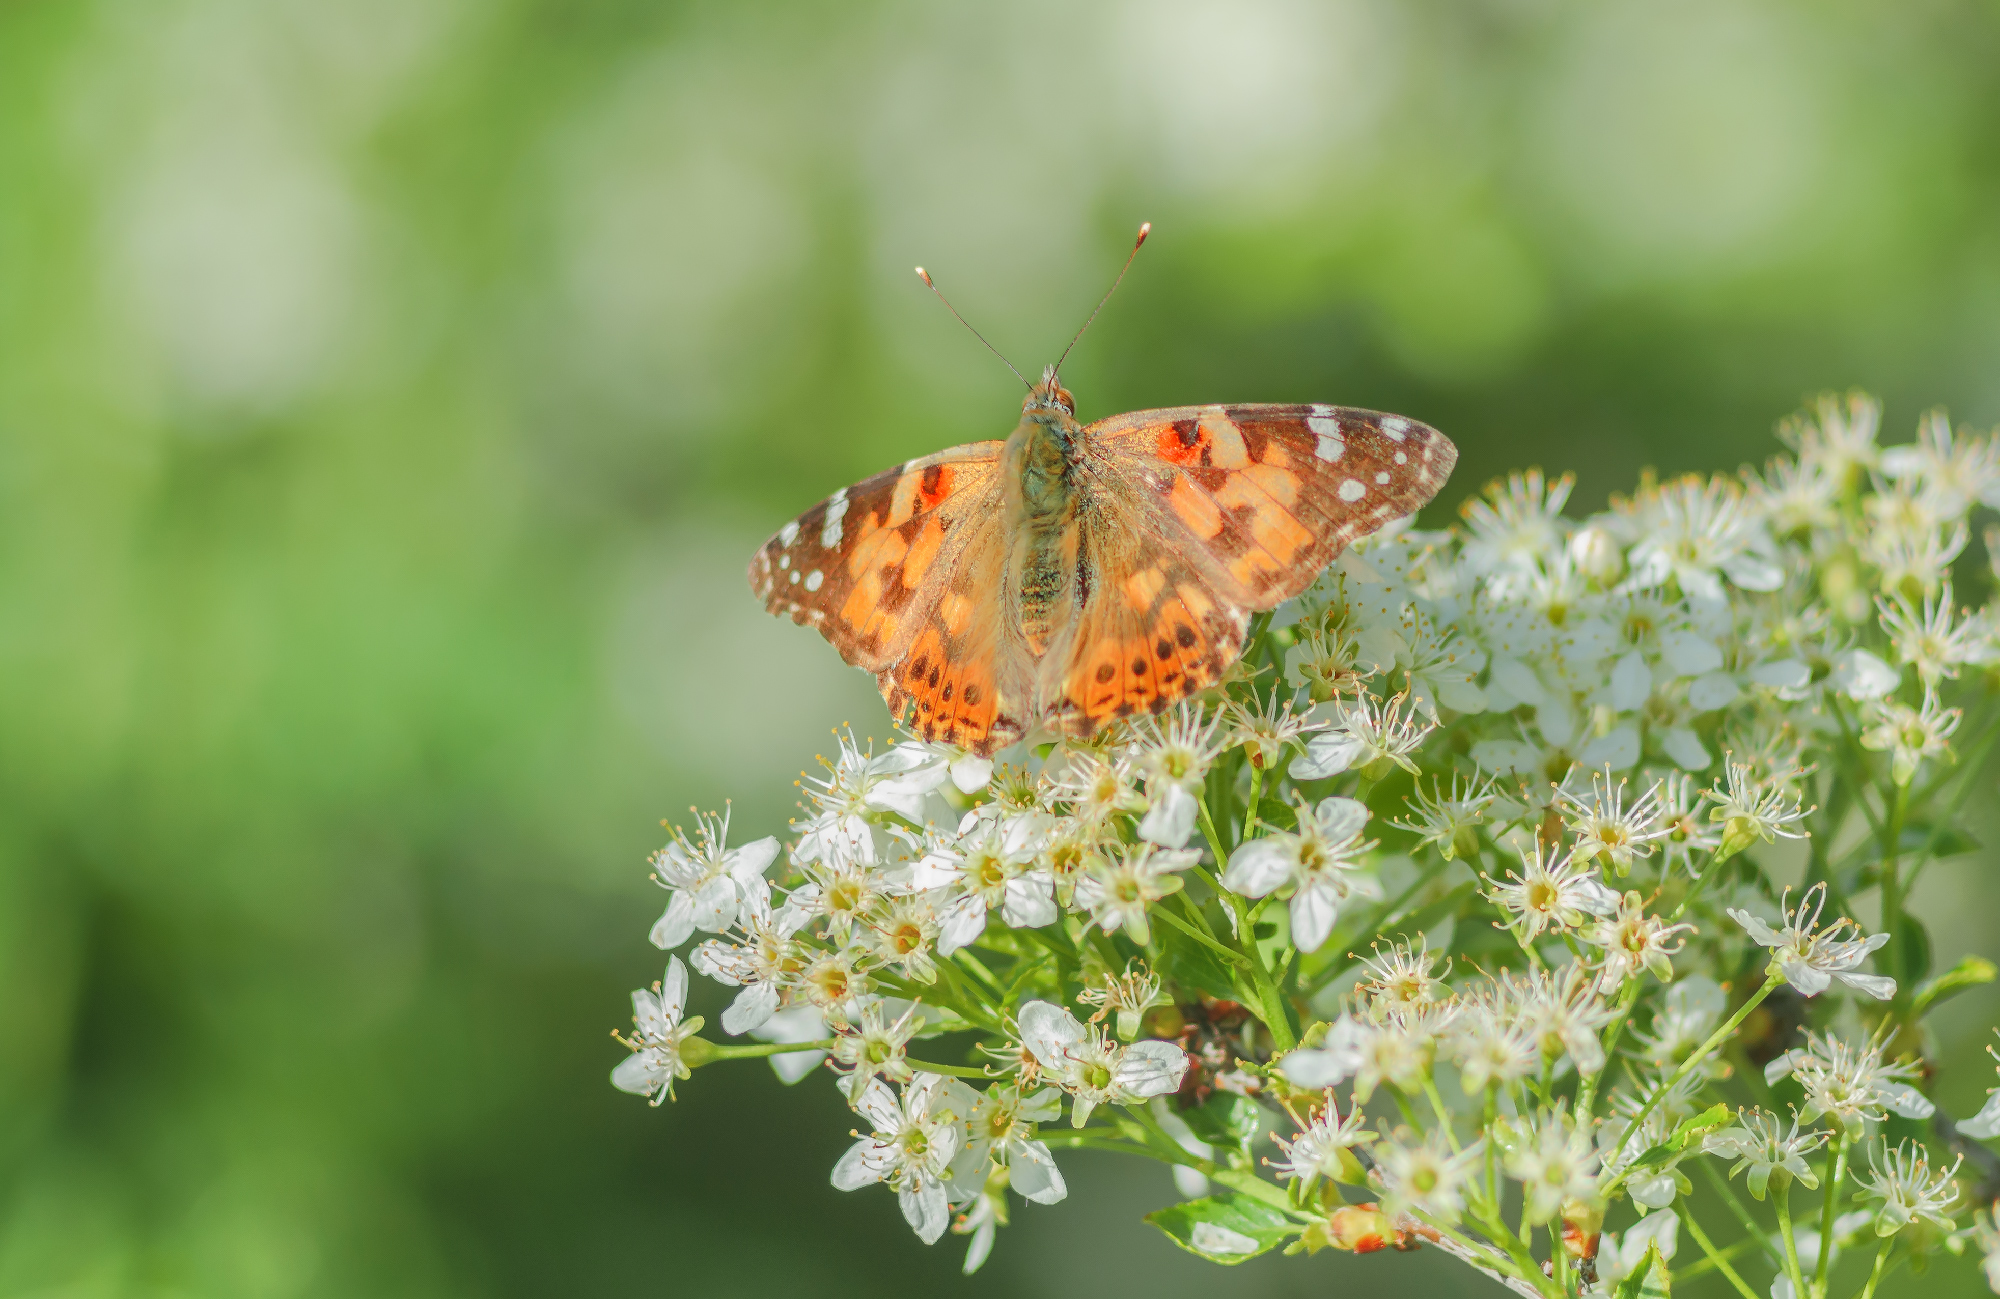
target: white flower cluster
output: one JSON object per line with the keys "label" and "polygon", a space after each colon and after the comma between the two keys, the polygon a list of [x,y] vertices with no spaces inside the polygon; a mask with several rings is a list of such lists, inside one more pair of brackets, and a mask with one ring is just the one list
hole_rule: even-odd
{"label": "white flower cluster", "polygon": [[[1960,607],[1957,592],[1989,582],[1967,555],[1980,510],[2000,508],[2000,446],[1929,416],[1911,446],[1879,447],[1875,406],[1848,397],[1780,430],[1796,453],[1741,476],[1654,482],[1581,522],[1564,514],[1571,483],[1518,473],[1469,503],[1457,530],[1381,534],[1351,551],[1291,610],[1258,620],[1230,678],[1201,699],[1090,740],[1033,739],[1002,765],[912,740],[878,751],[842,733],[783,854],[775,838],[730,848],[726,816],[676,836],[653,863],[670,901],[651,935],[709,978],[735,990],[719,1019],[734,1045],[699,1038],[678,956],[656,989],[635,993],[636,1027],[612,1082],[659,1102],[700,1066],[763,1056],[790,1082],[826,1066],[869,1130],[832,1171],[837,1188],[889,1185],[920,1239],[969,1235],[968,1272],[988,1256],[1015,1194],[1040,1205],[1065,1198],[1060,1149],[1120,1150],[1172,1165],[1183,1199],[1149,1218],[1183,1248],[1226,1264],[1267,1252],[1439,1247],[1525,1296],[1665,1290],[1670,1268],[1717,1271],[1748,1299],[1760,1267],[1774,1295],[1826,1299],[1841,1249],[1876,1241],[1865,1296],[1897,1265],[1973,1248],[2000,1274],[2000,1241],[1958,1154],[2000,1134],[2000,1097],[1955,1127],[1937,1111],[1922,1019],[1942,1000],[1993,976],[1981,961],[1934,969],[1928,937],[1903,905],[1916,872],[1966,843],[1955,827],[2000,727],[2000,612]],[[1730,1203],[1747,1239],[1719,1246],[1679,1207],[1699,1187]],[[1871,894],[1880,933],[1844,918]],[[1819,1194],[1794,1229],[1792,1186]],[[1677,1263],[1683,1224],[1703,1257]],[[1736,1173],[1763,1211],[1734,1198]]]}

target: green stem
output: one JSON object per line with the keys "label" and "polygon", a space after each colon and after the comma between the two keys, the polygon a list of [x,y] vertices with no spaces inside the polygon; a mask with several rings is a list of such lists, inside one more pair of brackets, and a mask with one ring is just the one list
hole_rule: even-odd
{"label": "green stem", "polygon": [[1827,1158],[1828,1171],[1824,1182],[1819,1251],[1814,1273],[1814,1294],[1822,1299],[1826,1292],[1833,1237],[1838,1193],[1845,1174],[1849,1135],[1843,1127]]}
{"label": "green stem", "polygon": [[996,1075],[979,1066],[956,1066],[933,1063],[906,1057],[906,1062],[913,1070],[954,1077],[986,1081],[991,1081]]}
{"label": "green stem", "polygon": [[1575,1105],[1575,1111],[1580,1127],[1592,1116],[1592,1109],[1599,1084],[1609,1074],[1616,1057],[1618,1042],[1641,989],[1639,972],[1635,971],[1622,991],[1617,1009],[1605,1037],[1603,1048],[1605,1059],[1604,1065],[1594,1074],[1581,1081]]}
{"label": "green stem", "polygon": [[1888,1257],[1895,1237],[1883,1237],[1879,1244],[1870,1276],[1858,1299],[1871,1299],[1881,1278],[1885,1274]]}
{"label": "green stem", "polygon": [[1695,1162],[1716,1191],[1718,1196],[1743,1228],[1773,1262],[1779,1261],[1779,1251],[1772,1249],[1766,1230],[1756,1220],[1710,1159],[1700,1159]]}
{"label": "green stem", "polygon": [[1792,1221],[1789,1206],[1791,1179],[1787,1176],[1780,1181],[1773,1196],[1784,1249],[1785,1270],[1793,1287],[1795,1299],[1809,1299],[1796,1246]]}
{"label": "green stem", "polygon": [[[1740,1024],[1783,980],[1783,974],[1773,968],[1758,991],[1705,1041],[1654,1093],[1628,1126],[1609,1162],[1615,1162],[1655,1108],[1680,1082],[1712,1053],[1718,1045],[1729,1038]],[[1605,1195],[1620,1185],[1632,1169],[1627,1168],[1605,1187]]]}
{"label": "green stem", "polygon": [[1245,958],[1216,939],[1186,923],[1164,908],[1151,911],[1152,918],[1160,920],[1212,949],[1229,962],[1240,965],[1247,964]]}
{"label": "green stem", "polygon": [[1200,825],[1219,872],[1226,868],[1229,858],[1228,854],[1223,847],[1208,808],[1206,799],[1204,797],[1198,804]]}
{"label": "green stem", "polygon": [[[1744,1299],[1766,1299],[1753,1291],[1728,1261],[1728,1254],[1754,1242],[1748,1241],[1740,1242],[1728,1251],[1717,1251],[1690,1211],[1681,1219],[1706,1257],[1704,1263],[1722,1272]],[[1678,1279],[1683,1279],[1694,1274],[1704,1265],[1698,1262],[1684,1271]]]}
{"label": "green stem", "polygon": [[1254,764],[1251,767],[1251,780],[1241,840],[1246,841],[1253,837],[1258,824],[1258,816],[1264,776],[1263,768]]}
{"label": "green stem", "polygon": [[1137,1144],[1108,1135],[1110,1129],[1087,1129],[1082,1131],[1058,1132],[1041,1131],[1037,1138],[1052,1148],[1089,1149],[1140,1155],[1168,1164],[1184,1164],[1190,1162],[1183,1150],[1178,1158],[1170,1158],[1146,1145]]}
{"label": "green stem", "polygon": [[720,1060],[760,1058],[792,1053],[819,1050],[830,1050],[836,1039],[827,1039],[798,1043],[774,1043],[729,1045],[711,1044],[700,1063],[705,1064]]}
{"label": "green stem", "polygon": [[1906,1002],[1910,992],[1902,975],[1903,927],[1900,922],[1903,899],[1900,871],[1900,841],[1908,804],[1908,785],[1898,785],[1895,790],[1888,822],[1882,841],[1882,860],[1880,868],[1881,922],[1890,939],[1879,965],[1882,972],[1898,979],[1897,1001]]}

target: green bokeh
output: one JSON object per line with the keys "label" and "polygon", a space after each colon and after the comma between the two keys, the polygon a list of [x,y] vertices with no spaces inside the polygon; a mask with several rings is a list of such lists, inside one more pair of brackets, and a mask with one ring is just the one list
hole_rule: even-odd
{"label": "green bokeh", "polygon": [[[218,1296],[881,1293],[889,1283],[963,1294],[1308,1294],[1353,1284],[1458,1292],[1480,1285],[1438,1257],[1264,1261],[1227,1275],[1179,1254],[1136,1218],[1170,1196],[1164,1173],[1073,1160],[1070,1205],[1023,1208],[985,1273],[957,1281],[958,1245],[918,1246],[884,1195],[839,1195],[825,1179],[853,1121],[822,1082],[785,1092],[761,1065],[701,1074],[659,1112],[606,1085],[627,989],[658,976],[644,863],[661,818],[733,797],[740,831],[781,832],[795,774],[840,720],[882,733],[880,701],[811,634],[764,618],[742,583],[742,563],[774,525],[831,489],[903,458],[1011,428],[1019,390],[909,275],[919,261],[1024,369],[1051,357],[1097,296],[1142,217],[1156,237],[1066,371],[1086,416],[1192,400],[1325,400],[1404,411],[1445,429],[1463,453],[1443,507],[1508,467],[1575,469],[1589,507],[1641,470],[1717,469],[1769,453],[1772,423],[1819,389],[1863,385],[1887,399],[1895,439],[1932,403],[1983,427],[2000,414],[2000,16],[1990,4],[1548,2],[710,5],[606,0],[15,0],[0,4],[0,1294]],[[1944,952],[1997,944],[1990,858],[1938,866],[1917,901]],[[1949,1020],[1947,1109],[1967,1113],[1986,1084],[1972,1058],[1995,1001],[1966,997]],[[1932,1274],[1953,1295],[1977,1287],[1963,1266]]]}

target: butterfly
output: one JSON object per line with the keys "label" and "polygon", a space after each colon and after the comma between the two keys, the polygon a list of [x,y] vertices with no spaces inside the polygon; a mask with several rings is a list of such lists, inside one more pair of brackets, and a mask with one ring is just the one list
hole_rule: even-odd
{"label": "butterfly", "polygon": [[1122,718],[1157,713],[1215,683],[1242,651],[1249,616],[1302,593],[1346,546],[1419,509],[1437,494],[1456,463],[1456,447],[1435,428],[1402,416],[1324,404],[1207,405],[1140,411],[1080,425],[1056,363],[1030,388],[1013,434],[916,459],[840,490],[782,527],[751,559],[748,581],[769,612],[817,629],[848,663],[874,675],[895,723],[914,735],[985,755],[1034,734],[1085,737]]}

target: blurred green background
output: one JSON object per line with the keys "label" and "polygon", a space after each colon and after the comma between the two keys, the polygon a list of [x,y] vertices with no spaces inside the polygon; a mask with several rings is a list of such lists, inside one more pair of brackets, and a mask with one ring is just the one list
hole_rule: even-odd
{"label": "blurred green background", "polygon": [[[811,633],[765,618],[741,575],[751,548],[803,505],[891,462],[1012,427],[1019,386],[922,292],[916,262],[1024,369],[1050,360],[1104,287],[1141,218],[1156,237],[1066,371],[1086,417],[1182,401],[1323,400],[1407,411],[1456,438],[1462,467],[1434,516],[1496,472],[1533,463],[1576,470],[1589,508],[1640,471],[1720,468],[1769,453],[1771,425],[1819,389],[1862,385],[1885,397],[1896,440],[1935,402],[1983,428],[2000,416],[2000,12],[1990,3],[1471,0],[779,5],[569,0],[0,0],[0,1294],[225,1296],[878,1293],[891,1282],[945,1294],[1293,1295],[1363,1284],[1445,1294],[1484,1286],[1436,1256],[1263,1261],[1229,1274],[1180,1254],[1136,1219],[1171,1196],[1165,1172],[1070,1157],[1071,1203],[1022,1209],[984,1273],[957,1281],[960,1243],[916,1244],[885,1194],[840,1195],[825,1180],[853,1122],[822,1080],[786,1093],[760,1064],[702,1073],[660,1112],[607,1086],[628,989],[659,976],[645,859],[662,818],[734,797],[740,834],[782,832],[796,774],[842,719],[882,734],[880,700]],[[1942,953],[1998,944],[1990,859],[1937,866],[1921,899]],[[1965,1114],[1992,1080],[1973,1060],[1993,999],[1958,1004],[1946,1107]]]}

